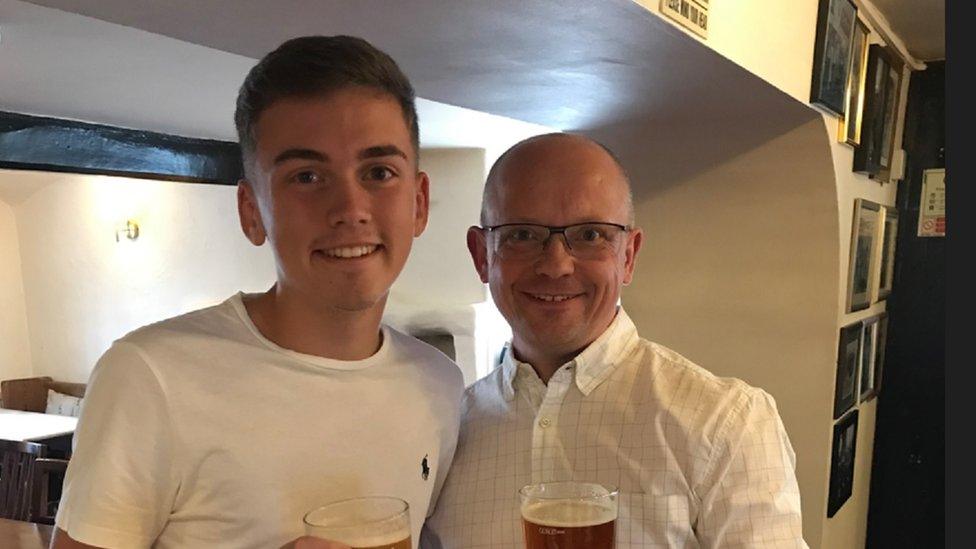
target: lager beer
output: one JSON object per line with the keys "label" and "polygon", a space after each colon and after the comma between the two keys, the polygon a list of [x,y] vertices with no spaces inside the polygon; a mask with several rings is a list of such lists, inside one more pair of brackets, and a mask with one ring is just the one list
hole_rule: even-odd
{"label": "lager beer", "polygon": [[406,502],[397,498],[385,497],[362,497],[337,502],[318,508],[306,514],[304,518],[306,535],[343,543],[355,549],[411,549],[411,529],[408,506]]}
{"label": "lager beer", "polygon": [[617,491],[597,484],[565,482],[540,484],[527,486],[520,491],[523,527],[527,549],[613,549],[617,514]]}

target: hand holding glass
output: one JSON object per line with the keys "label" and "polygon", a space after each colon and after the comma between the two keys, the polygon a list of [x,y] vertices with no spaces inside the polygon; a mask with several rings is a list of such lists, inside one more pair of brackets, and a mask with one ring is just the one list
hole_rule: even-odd
{"label": "hand holding glass", "polygon": [[571,482],[556,482],[524,486],[519,492],[521,503],[521,513],[526,544],[526,549],[613,549],[618,506],[617,499],[618,493],[615,488],[607,488],[599,484]]}
{"label": "hand holding glass", "polygon": [[408,505],[405,501],[390,497],[360,497],[332,503],[309,512],[304,516],[305,530],[307,535],[347,544],[354,549],[411,549],[411,529]]}

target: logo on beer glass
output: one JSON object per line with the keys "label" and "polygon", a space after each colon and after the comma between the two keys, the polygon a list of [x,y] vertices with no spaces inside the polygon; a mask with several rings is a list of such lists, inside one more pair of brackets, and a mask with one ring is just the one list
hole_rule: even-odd
{"label": "logo on beer glass", "polygon": [[618,505],[616,488],[593,483],[567,482],[555,482],[524,486],[519,492],[521,503],[521,513],[526,544],[526,549],[613,549]]}

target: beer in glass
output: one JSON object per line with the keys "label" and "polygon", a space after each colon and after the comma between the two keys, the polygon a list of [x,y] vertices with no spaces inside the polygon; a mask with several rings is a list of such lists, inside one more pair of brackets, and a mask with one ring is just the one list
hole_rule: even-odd
{"label": "beer in glass", "polygon": [[527,485],[520,490],[521,513],[526,544],[526,549],[613,549],[618,505],[616,489],[593,483],[564,482]]}
{"label": "beer in glass", "polygon": [[311,511],[304,516],[305,530],[307,535],[343,543],[355,549],[411,549],[411,527],[407,502],[394,497],[361,497],[335,502]]}

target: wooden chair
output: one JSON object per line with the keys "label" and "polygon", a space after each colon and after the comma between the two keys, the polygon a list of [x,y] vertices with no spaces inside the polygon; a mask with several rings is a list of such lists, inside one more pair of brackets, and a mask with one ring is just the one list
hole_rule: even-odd
{"label": "wooden chair", "polygon": [[33,484],[33,474],[36,460],[45,456],[47,450],[43,444],[28,442],[0,440],[0,518],[25,521],[30,519]]}
{"label": "wooden chair", "polygon": [[45,458],[47,451],[45,445],[31,442],[0,440],[0,518],[54,525],[58,501],[51,501],[49,496],[51,486],[50,481],[52,474],[63,474],[67,469],[68,460]]}
{"label": "wooden chair", "polygon": [[47,406],[47,393],[48,389],[61,393],[81,398],[85,396],[86,384],[55,381],[49,377],[39,377],[5,380],[0,383],[0,399],[4,408],[25,411],[44,413]]}
{"label": "wooden chair", "polygon": [[62,479],[68,464],[68,460],[47,458],[39,458],[34,461],[33,479],[31,497],[30,522],[51,525],[55,524],[55,520],[59,500],[50,501],[50,482],[52,474],[60,474]]}

